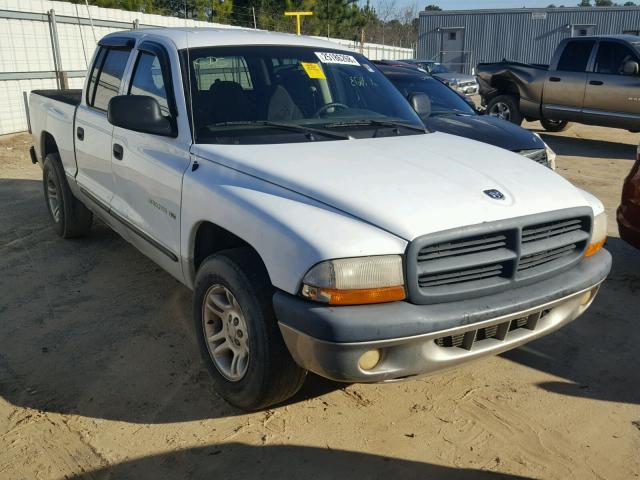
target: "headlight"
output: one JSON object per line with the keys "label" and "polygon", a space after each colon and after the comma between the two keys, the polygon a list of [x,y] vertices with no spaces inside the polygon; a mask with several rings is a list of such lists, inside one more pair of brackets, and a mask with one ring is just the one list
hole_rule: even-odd
{"label": "headlight", "polygon": [[534,135],[541,140],[544,145],[547,157],[547,159],[548,167],[554,171],[556,170],[556,158],[557,156],[555,152],[546,144],[538,133],[534,132],[533,131],[533,135]]}
{"label": "headlight", "polygon": [[598,252],[605,244],[607,237],[607,221],[606,212],[603,212],[594,217],[594,222],[593,229],[589,245],[584,254],[585,258],[591,256]]}
{"label": "headlight", "polygon": [[404,278],[401,255],[387,255],[385,256],[361,257],[331,260],[322,262],[311,268],[303,278],[302,296],[312,300],[335,305],[347,305],[377,303],[405,300]]}

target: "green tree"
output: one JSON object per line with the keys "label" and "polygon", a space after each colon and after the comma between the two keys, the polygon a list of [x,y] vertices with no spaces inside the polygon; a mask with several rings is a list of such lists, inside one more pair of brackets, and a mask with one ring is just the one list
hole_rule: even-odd
{"label": "green tree", "polygon": [[577,5],[580,7],[590,7],[592,6],[590,0],[581,0],[579,4]]}
{"label": "green tree", "polygon": [[595,0],[595,6],[598,7],[607,7],[614,6],[614,4],[612,0]]}
{"label": "green tree", "polygon": [[442,10],[441,7],[440,7],[436,5],[427,5],[424,10],[427,11],[440,11]]}

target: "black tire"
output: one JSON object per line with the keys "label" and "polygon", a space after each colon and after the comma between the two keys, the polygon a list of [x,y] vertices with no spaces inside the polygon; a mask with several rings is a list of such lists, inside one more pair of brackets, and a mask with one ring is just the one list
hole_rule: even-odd
{"label": "black tire", "polygon": [[[307,372],[296,364],[288,351],[278,327],[272,303],[273,288],[260,258],[251,248],[243,247],[220,252],[205,259],[199,268],[196,276],[193,301],[194,320],[198,342],[202,356],[212,377],[216,392],[230,404],[238,408],[249,411],[262,409],[280,403],[294,395],[303,384]],[[231,380],[221,373],[224,369],[217,367],[209,351],[205,335],[205,301],[209,293],[220,286],[228,289],[240,306],[249,349],[247,369],[240,379]],[[220,332],[224,329],[224,320],[220,320]],[[209,318],[208,325],[214,321]]]}
{"label": "black tire", "polygon": [[543,127],[546,131],[553,132],[559,132],[564,131],[572,127],[573,125],[572,123],[564,120],[557,120],[541,119],[540,122]]}
{"label": "black tire", "polygon": [[499,95],[491,99],[488,104],[486,111],[488,115],[498,117],[517,125],[521,125],[523,121],[523,116],[519,108],[519,100],[517,96],[505,94],[506,95]]}
{"label": "black tire", "polygon": [[43,181],[44,195],[47,208],[57,234],[65,239],[81,237],[87,234],[91,229],[93,218],[92,212],[84,206],[84,204],[74,197],[67,182],[66,176],[60,158],[58,154],[48,154],[45,159],[43,167]]}

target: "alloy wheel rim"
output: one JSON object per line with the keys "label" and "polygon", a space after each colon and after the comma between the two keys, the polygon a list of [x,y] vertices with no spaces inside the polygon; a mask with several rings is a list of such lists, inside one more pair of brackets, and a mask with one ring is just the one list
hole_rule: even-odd
{"label": "alloy wheel rim", "polygon": [[492,107],[489,113],[492,116],[500,118],[504,120],[510,120],[510,108],[506,103],[502,102],[496,102]]}
{"label": "alloy wheel rim", "polygon": [[57,224],[60,220],[60,203],[59,192],[57,186],[50,173],[47,176],[47,198],[50,210],[53,218]]}
{"label": "alloy wheel rim", "polygon": [[249,347],[247,326],[243,312],[235,297],[229,289],[220,284],[214,284],[209,288],[204,296],[202,321],[203,332],[209,355],[214,365],[223,377],[234,382],[241,380],[246,374],[249,363]]}

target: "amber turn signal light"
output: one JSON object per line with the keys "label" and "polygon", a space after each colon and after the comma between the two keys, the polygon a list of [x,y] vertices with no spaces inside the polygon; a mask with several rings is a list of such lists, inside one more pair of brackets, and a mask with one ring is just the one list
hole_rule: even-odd
{"label": "amber turn signal light", "polygon": [[365,289],[350,289],[346,290],[323,288],[317,288],[307,292],[307,296],[314,300],[320,300],[332,305],[353,305],[391,302],[404,300],[406,297],[404,286],[396,286]]}
{"label": "amber turn signal light", "polygon": [[585,251],[584,255],[585,257],[589,257],[593,255],[599,251],[601,249],[602,249],[606,241],[606,238],[600,241],[589,245]]}

